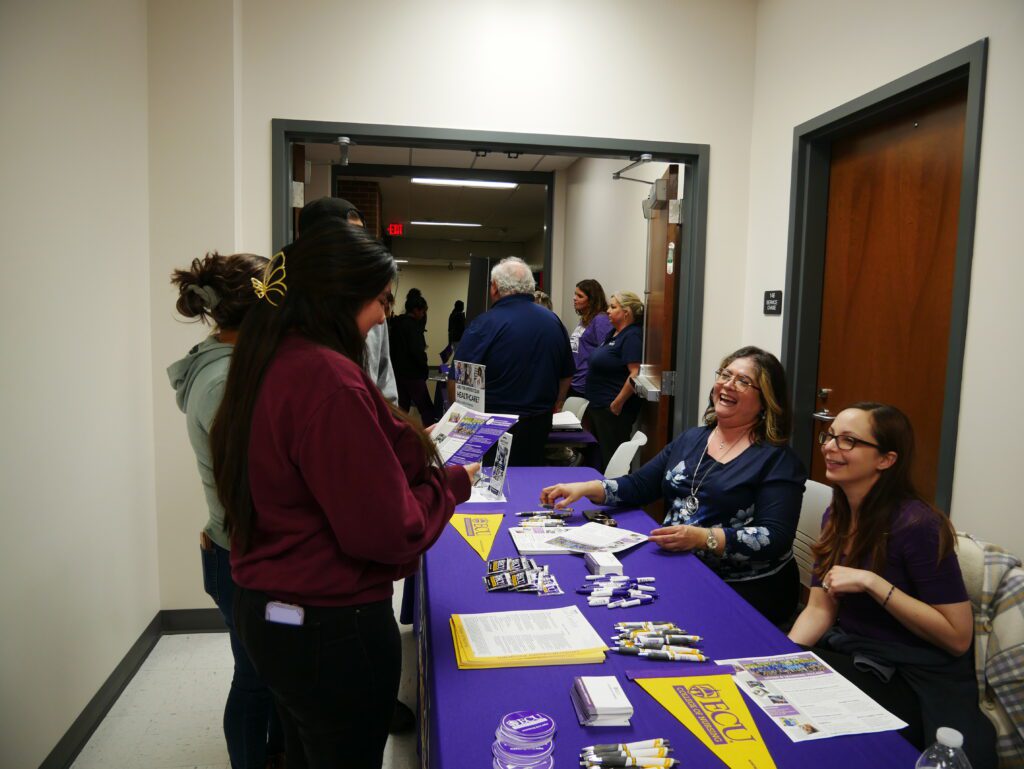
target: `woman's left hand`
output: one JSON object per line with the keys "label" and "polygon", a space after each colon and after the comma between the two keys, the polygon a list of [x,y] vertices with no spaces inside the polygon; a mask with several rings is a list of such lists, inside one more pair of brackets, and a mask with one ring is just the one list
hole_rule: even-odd
{"label": "woman's left hand", "polygon": [[650,531],[649,539],[663,549],[673,551],[688,551],[696,549],[704,544],[707,539],[706,531],[697,527],[685,525],[674,525],[655,529]]}
{"label": "woman's left hand", "polygon": [[871,571],[836,565],[826,573],[822,581],[822,588],[832,596],[838,596],[846,594],[865,592],[869,590],[872,582],[878,576]]}
{"label": "woman's left hand", "polygon": [[614,415],[618,416],[622,414],[623,404],[617,399],[610,402],[609,409]]}

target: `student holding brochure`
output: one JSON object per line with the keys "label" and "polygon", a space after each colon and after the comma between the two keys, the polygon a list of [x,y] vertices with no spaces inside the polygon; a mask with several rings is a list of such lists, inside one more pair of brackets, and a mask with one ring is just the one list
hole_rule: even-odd
{"label": "student holding brochure", "polygon": [[362,368],[367,331],[384,321],[384,305],[397,271],[394,259],[381,244],[350,224],[332,221],[307,229],[286,252],[273,256],[263,277],[252,282],[258,301],[241,324],[222,403],[211,433],[214,473],[231,541],[231,564],[238,590],[235,616],[240,637],[255,666],[273,693],[283,720],[289,767],[381,766],[400,675],[400,638],[391,605],[392,582],[414,572],[419,556],[436,541],[458,503],[467,499],[476,465],[442,468],[431,439],[386,401]]}

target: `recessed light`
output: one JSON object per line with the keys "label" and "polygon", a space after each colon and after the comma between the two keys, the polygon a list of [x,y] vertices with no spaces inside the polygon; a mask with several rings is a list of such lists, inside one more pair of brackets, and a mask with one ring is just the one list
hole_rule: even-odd
{"label": "recessed light", "polygon": [[430,226],[464,227],[481,227],[482,225],[478,223],[448,222],[426,221],[411,221],[409,225]]}
{"label": "recessed light", "polygon": [[412,184],[418,184],[438,186],[449,186],[494,189],[516,189],[519,183],[509,182],[478,180],[416,177],[411,179]]}

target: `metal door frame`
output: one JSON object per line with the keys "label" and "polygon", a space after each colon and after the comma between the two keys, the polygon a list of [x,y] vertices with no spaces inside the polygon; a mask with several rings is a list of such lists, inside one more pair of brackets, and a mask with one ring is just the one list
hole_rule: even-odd
{"label": "metal door frame", "polygon": [[966,87],[967,95],[962,173],[947,362],[935,505],[948,513],[951,505],[973,250],[988,41],[987,37],[794,128],[794,137],[786,280],[789,308],[784,317],[782,359],[792,388],[793,432],[790,444],[809,468],[813,448],[811,414],[814,410],[823,287],[831,146],[834,141],[894,116],[919,103],[927,103],[951,89]]}

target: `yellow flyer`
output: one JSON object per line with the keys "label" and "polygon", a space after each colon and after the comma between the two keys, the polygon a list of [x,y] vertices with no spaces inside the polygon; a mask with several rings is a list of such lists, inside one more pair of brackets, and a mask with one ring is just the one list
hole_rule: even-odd
{"label": "yellow flyer", "polygon": [[636,679],[639,684],[693,733],[728,766],[734,769],[774,769],[775,765],[746,705],[731,676],[725,674],[685,677]]}
{"label": "yellow flyer", "polygon": [[503,513],[491,514],[457,514],[452,515],[450,523],[479,555],[486,561],[492,547],[503,517]]}

